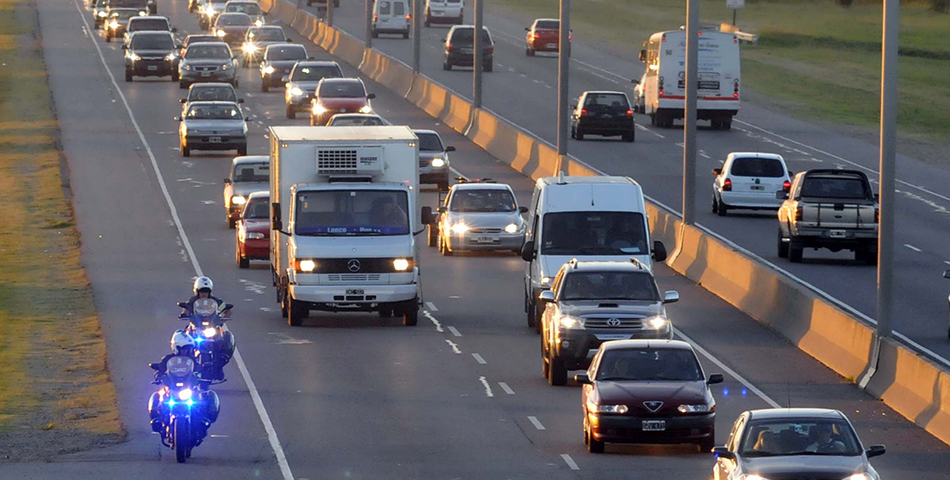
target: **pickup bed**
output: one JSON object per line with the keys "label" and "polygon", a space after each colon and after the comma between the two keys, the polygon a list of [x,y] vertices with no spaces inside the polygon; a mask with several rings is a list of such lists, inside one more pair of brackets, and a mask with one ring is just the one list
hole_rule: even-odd
{"label": "pickup bed", "polygon": [[856,260],[871,264],[877,263],[878,218],[879,214],[877,197],[867,177],[862,171],[819,169],[799,173],[794,179],[789,192],[778,192],[777,197],[785,199],[779,211],[778,256],[794,262],[801,262],[804,248],[826,248],[834,252],[846,249],[854,252]]}

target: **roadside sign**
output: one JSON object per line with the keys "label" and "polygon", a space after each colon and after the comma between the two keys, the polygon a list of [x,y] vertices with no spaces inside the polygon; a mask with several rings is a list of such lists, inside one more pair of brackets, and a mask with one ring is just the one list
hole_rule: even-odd
{"label": "roadside sign", "polygon": [[726,2],[727,8],[734,9],[739,9],[744,8],[745,4],[745,0],[726,0]]}

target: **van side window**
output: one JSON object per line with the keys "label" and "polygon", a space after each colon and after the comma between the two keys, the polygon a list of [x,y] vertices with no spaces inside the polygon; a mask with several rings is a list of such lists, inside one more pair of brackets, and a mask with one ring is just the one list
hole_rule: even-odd
{"label": "van side window", "polygon": [[541,190],[536,186],[532,194],[531,203],[530,202],[527,230],[527,236],[526,241],[530,241],[534,238],[536,231],[535,225],[537,217],[537,212],[539,199]]}

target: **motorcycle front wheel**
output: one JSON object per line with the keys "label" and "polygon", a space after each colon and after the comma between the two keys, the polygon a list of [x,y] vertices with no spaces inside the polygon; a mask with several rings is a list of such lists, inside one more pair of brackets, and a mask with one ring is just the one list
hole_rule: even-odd
{"label": "motorcycle front wheel", "polygon": [[190,428],[189,421],[185,418],[176,418],[173,423],[173,443],[176,455],[176,459],[178,463],[185,463],[187,458],[190,444],[189,436],[190,432]]}

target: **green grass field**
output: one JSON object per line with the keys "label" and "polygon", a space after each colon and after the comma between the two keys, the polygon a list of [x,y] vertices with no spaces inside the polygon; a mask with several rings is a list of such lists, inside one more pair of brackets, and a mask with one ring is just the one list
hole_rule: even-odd
{"label": "green grass field", "polygon": [[60,171],[61,155],[58,144],[58,125],[54,115],[40,46],[34,34],[38,27],[32,3],[27,0],[0,0],[0,141],[0,223],[4,228],[0,232],[0,462],[49,458],[54,455],[119,441],[123,436],[116,405],[115,391],[106,371],[106,353],[91,290],[79,260],[79,239],[69,202],[64,193]]}
{"label": "green grass field", "polygon": [[[847,9],[831,1],[786,0],[782,1],[748,1],[745,8],[738,12],[738,24],[742,30],[758,34],[761,41],[756,45],[743,44],[743,83],[756,94],[768,96],[799,117],[815,117],[852,125],[872,126],[877,124],[879,115],[880,51],[882,4],[878,2],[857,2]],[[950,133],[950,14],[931,11],[927,2],[904,3],[901,12],[899,79],[899,126],[902,137],[929,143],[947,144]],[[572,0],[572,19],[576,38],[592,37],[635,59],[642,43],[653,32],[678,28],[685,23],[685,2],[670,3],[659,0]],[[533,16],[557,16],[559,0],[489,0],[494,4],[522,11]],[[732,13],[723,0],[703,0],[699,11],[703,24],[731,23]]]}

